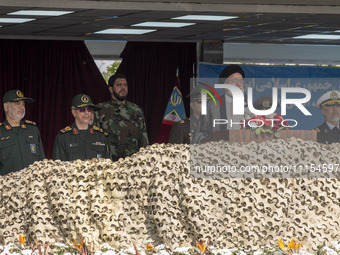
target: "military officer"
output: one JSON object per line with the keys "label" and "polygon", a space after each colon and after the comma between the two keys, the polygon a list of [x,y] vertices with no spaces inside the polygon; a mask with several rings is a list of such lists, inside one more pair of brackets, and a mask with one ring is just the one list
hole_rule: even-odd
{"label": "military officer", "polygon": [[317,142],[322,143],[328,144],[333,143],[339,143],[340,141],[339,123],[340,117],[340,91],[331,91],[324,94],[318,99],[317,103],[317,107],[319,107],[325,119],[324,123],[316,128],[317,132]]}
{"label": "military officer", "polygon": [[108,137],[110,146],[111,159],[115,161],[125,157],[130,156],[139,151],[139,149],[145,147],[149,144],[145,121],[143,110],[135,104],[127,100],[128,92],[128,85],[127,76],[117,73],[109,78],[108,83],[108,89],[112,98],[108,101],[98,104],[99,110],[95,112],[95,121],[94,123],[104,129],[109,135]]}
{"label": "military officer", "polygon": [[22,169],[37,161],[43,160],[45,156],[40,134],[35,122],[23,119],[25,115],[25,105],[34,102],[34,99],[23,96],[25,95],[19,90],[9,90],[3,97],[3,105],[6,118],[4,122],[0,124],[0,175],[5,175],[11,172],[14,172]]}
{"label": "military officer", "polygon": [[77,94],[72,101],[72,108],[71,110],[75,120],[73,124],[64,128],[57,134],[54,145],[53,154],[53,160],[59,159],[65,161],[70,161],[78,159],[83,160],[95,158],[109,158],[109,149],[106,135],[102,129],[96,126],[92,125],[93,119],[93,111],[98,109],[92,102],[91,98],[87,95],[83,94]]}
{"label": "military officer", "polygon": [[197,122],[200,117],[201,113],[201,91],[200,87],[195,87],[192,91],[187,97],[191,96],[190,97],[190,98],[191,117],[180,121],[173,124],[169,136],[168,143],[183,144],[190,144],[193,131],[195,129]]}

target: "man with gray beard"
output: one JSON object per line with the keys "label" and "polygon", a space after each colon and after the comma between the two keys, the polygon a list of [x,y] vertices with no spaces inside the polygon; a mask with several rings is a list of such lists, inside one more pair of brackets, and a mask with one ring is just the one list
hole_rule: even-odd
{"label": "man with gray beard", "polygon": [[317,107],[319,107],[325,119],[324,123],[316,128],[317,132],[317,142],[322,143],[328,144],[333,143],[339,143],[340,141],[339,121],[340,119],[340,91],[331,91],[326,93],[319,98],[317,102]]}
{"label": "man with gray beard", "polygon": [[25,104],[33,103],[34,99],[25,97],[20,90],[10,90],[3,96],[3,104],[6,118],[4,122],[0,124],[0,175],[3,175],[20,170],[28,166],[34,162],[45,159],[45,155],[39,131],[35,122],[24,120],[23,119],[25,115]]}

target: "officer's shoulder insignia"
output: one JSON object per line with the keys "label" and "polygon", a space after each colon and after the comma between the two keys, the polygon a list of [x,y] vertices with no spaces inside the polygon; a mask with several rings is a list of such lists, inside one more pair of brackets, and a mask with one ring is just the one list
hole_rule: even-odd
{"label": "officer's shoulder insignia", "polygon": [[103,129],[98,127],[94,125],[93,126],[93,130],[100,131],[98,132],[104,133]]}
{"label": "officer's shoulder insignia", "polygon": [[36,123],[32,121],[28,120],[25,120],[25,123],[30,124],[36,126]]}
{"label": "officer's shoulder insignia", "polygon": [[60,130],[61,133],[66,133],[72,130],[73,129],[69,126],[66,127]]}
{"label": "officer's shoulder insignia", "polygon": [[2,124],[4,123],[0,123],[0,126],[4,125]]}
{"label": "officer's shoulder insignia", "polygon": [[320,129],[318,128],[313,129],[317,131],[318,134],[320,131]]}
{"label": "officer's shoulder insignia", "polygon": [[184,120],[179,120],[181,121],[178,123],[183,124],[185,123]]}
{"label": "officer's shoulder insignia", "polygon": [[104,132],[105,137],[106,136],[108,136],[110,135],[106,132]]}

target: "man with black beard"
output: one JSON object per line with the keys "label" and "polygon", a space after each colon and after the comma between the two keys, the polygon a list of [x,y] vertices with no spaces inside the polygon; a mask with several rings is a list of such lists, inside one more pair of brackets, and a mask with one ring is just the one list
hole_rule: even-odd
{"label": "man with black beard", "polygon": [[340,117],[340,91],[331,91],[324,94],[318,99],[317,103],[317,107],[319,107],[325,119],[324,123],[316,128],[317,132],[317,142],[322,143],[328,144],[333,143],[340,143],[340,127],[339,123]]}
{"label": "man with black beard", "polygon": [[108,84],[108,88],[111,95],[111,100],[96,105],[101,109],[95,113],[95,124],[103,129],[109,136],[110,153],[111,159],[115,161],[126,156],[130,156],[138,151],[142,147],[149,145],[144,116],[142,109],[132,102],[127,101],[128,90],[127,77],[121,74],[115,74],[109,78]]}
{"label": "man with black beard", "polygon": [[6,117],[5,121],[0,124],[0,175],[5,175],[22,169],[37,161],[45,159],[45,156],[40,134],[35,122],[24,120],[23,119],[25,115],[25,105],[29,103],[33,103],[34,99],[25,97],[20,90],[10,90],[3,96],[3,104]]}

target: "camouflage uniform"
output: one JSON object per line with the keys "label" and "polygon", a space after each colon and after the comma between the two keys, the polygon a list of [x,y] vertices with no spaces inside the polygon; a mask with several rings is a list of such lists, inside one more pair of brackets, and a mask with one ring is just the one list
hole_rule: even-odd
{"label": "camouflage uniform", "polygon": [[95,124],[100,127],[109,134],[110,153],[111,159],[115,161],[119,159],[136,153],[141,147],[145,147],[149,144],[146,130],[146,126],[142,109],[135,104],[127,101],[125,104],[121,104],[112,99],[110,100],[96,105],[101,108],[99,111],[95,112]]}

